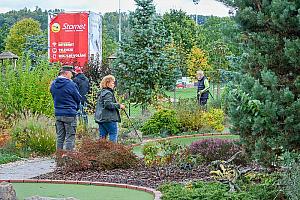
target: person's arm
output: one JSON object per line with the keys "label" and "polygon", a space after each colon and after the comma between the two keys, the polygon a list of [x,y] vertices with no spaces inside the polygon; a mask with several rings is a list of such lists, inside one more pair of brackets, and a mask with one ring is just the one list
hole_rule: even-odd
{"label": "person's arm", "polygon": [[113,98],[114,100],[113,95],[113,94],[109,92],[107,93],[102,97],[103,99],[104,108],[109,110],[120,109],[120,104],[116,103],[114,103]]}

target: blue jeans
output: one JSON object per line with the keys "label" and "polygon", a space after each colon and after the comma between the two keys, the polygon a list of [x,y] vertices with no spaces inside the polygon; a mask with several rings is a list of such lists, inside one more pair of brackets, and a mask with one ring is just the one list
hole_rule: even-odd
{"label": "blue jeans", "polygon": [[65,146],[66,150],[73,150],[75,145],[75,138],[77,122],[76,116],[72,117],[62,116],[56,116],[56,126],[57,140],[56,145],[57,149],[63,149],[65,142]]}
{"label": "blue jeans", "polygon": [[105,122],[101,123],[97,123],[99,124],[99,130],[100,138],[104,139],[105,138],[106,138],[108,134],[109,136],[109,140],[116,143],[117,141],[118,133],[118,129],[117,122]]}

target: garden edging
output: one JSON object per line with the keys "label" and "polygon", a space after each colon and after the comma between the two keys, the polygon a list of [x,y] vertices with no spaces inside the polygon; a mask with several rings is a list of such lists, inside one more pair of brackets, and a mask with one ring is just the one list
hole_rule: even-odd
{"label": "garden edging", "polygon": [[71,184],[86,185],[103,186],[114,187],[125,188],[142,191],[152,194],[154,196],[154,200],[160,200],[162,195],[161,192],[158,191],[154,189],[146,187],[132,185],[126,184],[110,183],[106,182],[102,182],[82,181],[77,181],[57,180],[49,180],[43,179],[45,180],[37,179],[28,179],[10,180],[0,179],[0,184],[1,182],[18,183],[43,183],[62,184]]}

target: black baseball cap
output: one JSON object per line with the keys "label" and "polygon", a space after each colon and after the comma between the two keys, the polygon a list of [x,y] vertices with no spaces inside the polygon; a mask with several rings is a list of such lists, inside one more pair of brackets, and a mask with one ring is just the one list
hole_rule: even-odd
{"label": "black baseball cap", "polygon": [[63,67],[59,70],[62,71],[70,71],[74,73],[75,73],[74,67],[72,66],[64,65],[66,66],[61,66]]}

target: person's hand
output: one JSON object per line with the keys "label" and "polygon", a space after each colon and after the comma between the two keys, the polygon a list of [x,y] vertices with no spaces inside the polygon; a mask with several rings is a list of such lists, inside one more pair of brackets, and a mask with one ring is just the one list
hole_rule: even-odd
{"label": "person's hand", "polygon": [[125,105],[124,104],[120,104],[120,109],[126,110],[125,109]]}

